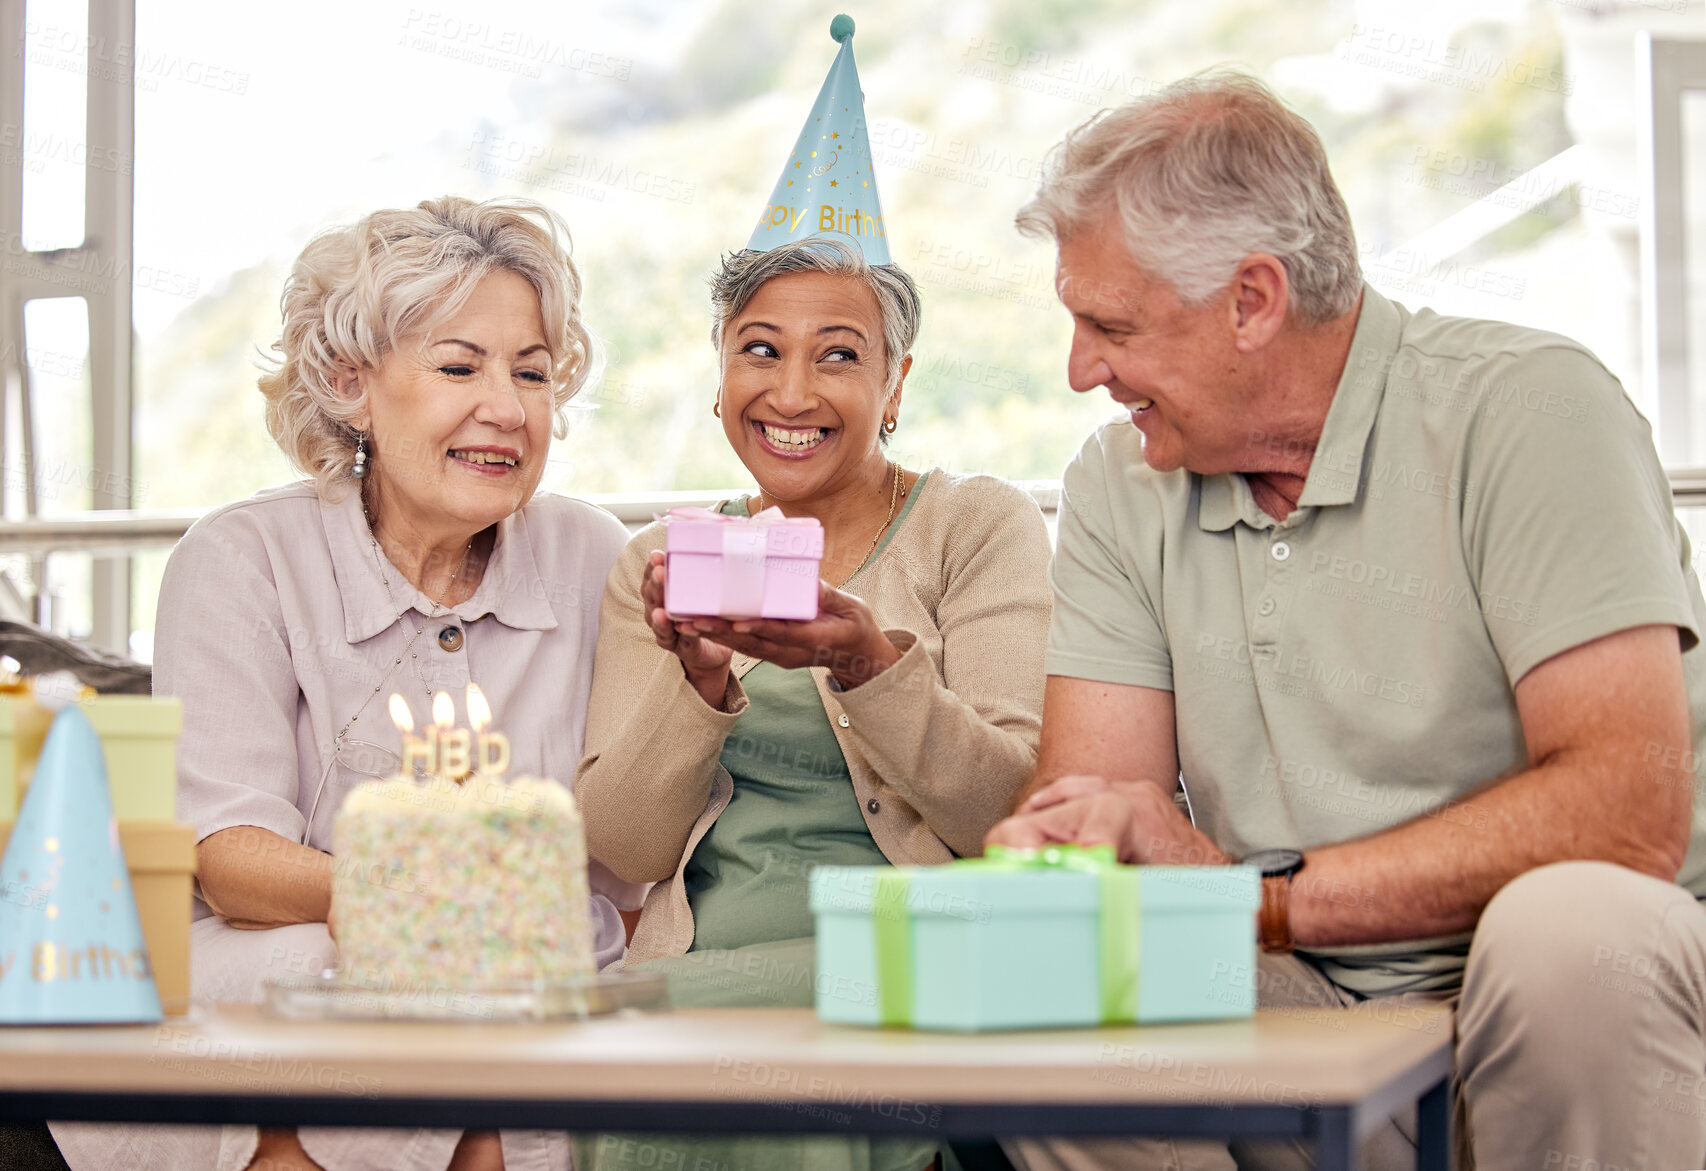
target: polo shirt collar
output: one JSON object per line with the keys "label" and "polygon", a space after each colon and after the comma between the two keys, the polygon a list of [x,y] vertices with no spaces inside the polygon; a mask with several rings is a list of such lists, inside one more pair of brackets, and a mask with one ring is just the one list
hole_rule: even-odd
{"label": "polo shirt collar", "polygon": [[[1383,400],[1387,378],[1401,338],[1401,323],[1397,307],[1365,282],[1358,321],[1341,378],[1335,391],[1298,505],[1302,508],[1352,504],[1360,493],[1366,445]],[[1199,522],[1204,531],[1225,531],[1241,520],[1255,527],[1270,527],[1273,522],[1255,503],[1243,475],[1228,473],[1202,477]]]}
{"label": "polo shirt collar", "polygon": [[[385,558],[383,578],[376,558],[384,558],[371,539],[358,492],[352,489],[336,502],[321,500],[321,515],[344,612],[346,640],[352,644],[364,642],[394,625],[401,615],[412,609],[423,617],[432,612],[435,603],[411,583]],[[466,624],[489,614],[508,627],[525,630],[553,630],[559,625],[542,584],[523,509],[500,521],[493,554],[474,596],[460,605],[439,612],[441,617],[455,616]]]}
{"label": "polo shirt collar", "polygon": [[1216,474],[1200,478],[1199,525],[1205,531],[1226,531],[1241,520],[1250,521],[1241,505],[1243,496],[1249,496],[1248,488],[1242,477],[1231,474]]}

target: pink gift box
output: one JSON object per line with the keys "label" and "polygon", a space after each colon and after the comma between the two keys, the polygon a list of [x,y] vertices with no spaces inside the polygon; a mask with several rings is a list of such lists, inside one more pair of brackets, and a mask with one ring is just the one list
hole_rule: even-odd
{"label": "pink gift box", "polygon": [[713,616],[731,619],[748,618],[809,620],[818,616],[819,568],[823,553],[823,528],[815,518],[788,518],[772,507],[752,517],[729,516],[698,508],[677,508],[667,514],[665,610],[672,617]]}

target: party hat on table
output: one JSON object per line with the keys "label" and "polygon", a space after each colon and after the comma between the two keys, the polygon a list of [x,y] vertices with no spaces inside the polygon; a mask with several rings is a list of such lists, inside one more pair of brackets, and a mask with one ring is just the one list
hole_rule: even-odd
{"label": "party hat on table", "polygon": [[852,46],[854,21],[845,14],[836,16],[829,31],[841,46],[748,244],[747,248],[764,252],[790,241],[819,236],[849,240],[859,246],[870,264],[889,264],[891,259],[874,173],[861,91]]}
{"label": "party hat on table", "polygon": [[84,713],[73,705],[55,717],[0,866],[0,1024],[61,1024],[157,1022],[163,1017],[113,813],[101,743]]}

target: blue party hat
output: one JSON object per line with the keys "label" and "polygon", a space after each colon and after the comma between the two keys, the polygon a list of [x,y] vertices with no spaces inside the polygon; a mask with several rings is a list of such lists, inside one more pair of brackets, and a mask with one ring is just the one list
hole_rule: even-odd
{"label": "blue party hat", "polygon": [[851,42],[855,26],[851,16],[835,16],[830,34],[841,45],[804,127],[746,247],[763,252],[793,240],[822,236],[849,240],[861,248],[869,264],[892,263],[874,174],[861,90]]}
{"label": "blue party hat", "polygon": [[44,744],[37,767],[0,866],[0,1024],[136,1023],[161,1021],[162,1010],[113,815],[101,743],[84,713],[73,705],[57,715]]}

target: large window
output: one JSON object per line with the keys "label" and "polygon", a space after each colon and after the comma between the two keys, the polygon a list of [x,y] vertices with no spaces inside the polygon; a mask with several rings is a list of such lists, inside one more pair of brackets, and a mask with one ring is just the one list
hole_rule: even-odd
{"label": "large window", "polygon": [[[706,280],[721,253],[743,245],[833,54],[826,6],[636,0],[599,6],[525,0],[310,1],[260,9],[199,0],[139,0],[135,49],[92,42],[34,21],[31,43],[57,71],[94,70],[133,50],[137,90],[135,259],[138,348],[136,504],[147,509],[213,505],[293,477],[263,427],[255,364],[276,335],[278,291],[291,257],[317,228],[439,193],[531,195],[556,207],[570,222],[607,373],[572,412],[572,434],[556,447],[546,486],[573,492],[629,492],[731,486],[745,479],[710,415],[716,372],[708,337]],[[1011,224],[1051,143],[1095,111],[1202,68],[1232,62],[1263,76],[1320,128],[1354,216],[1370,280],[1403,302],[1555,328],[1585,340],[1639,397],[1632,52],[1635,29],[1697,24],[1702,0],[1442,0],[1432,3],[1241,0],[998,0],[937,6],[874,0],[852,10],[878,177],[895,256],[921,284],[927,313],[892,450],[906,463],[1051,480],[1110,407],[1104,394],[1073,396],[1063,379],[1070,324],[1054,300],[1052,247],[1018,237]],[[132,608],[138,630],[149,630],[162,554],[141,558]]]}

